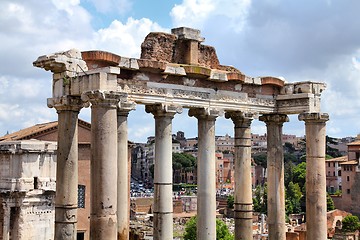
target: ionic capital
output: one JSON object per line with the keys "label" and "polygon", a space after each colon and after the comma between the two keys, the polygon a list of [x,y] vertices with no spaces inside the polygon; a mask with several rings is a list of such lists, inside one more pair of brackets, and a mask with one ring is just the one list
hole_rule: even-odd
{"label": "ionic capital", "polygon": [[164,117],[169,116],[167,117],[172,117],[177,113],[182,113],[182,108],[180,105],[166,104],[156,104],[154,105],[147,105],[145,106],[145,110],[147,113],[151,113],[155,116],[153,117]]}
{"label": "ionic capital", "polygon": [[120,116],[128,116],[129,112],[136,109],[136,103],[134,102],[122,100],[120,100],[119,104],[118,102],[118,106],[117,115]]}
{"label": "ionic capital", "polygon": [[66,73],[65,76],[72,77],[76,76],[80,72],[87,71],[88,69],[85,61],[82,59],[80,51],[76,49],[72,49],[64,52],[60,52],[48,55],[40,56],[37,60],[33,62],[33,65],[40,68],[44,68],[47,72],[49,70],[55,74],[60,73]]}
{"label": "ionic capital", "polygon": [[202,108],[191,108],[188,113],[189,116],[191,117],[195,117],[199,119],[204,119],[215,120],[218,116],[222,116],[224,115],[224,111],[221,109]]}
{"label": "ionic capital", "polygon": [[85,102],[90,102],[93,108],[94,107],[95,107],[117,108],[119,103],[121,99],[126,99],[127,95],[127,94],[122,93],[118,93],[110,91],[106,91],[96,90],[94,91],[89,91],[85,92],[81,95],[81,99]]}
{"label": "ionic capital", "polygon": [[88,107],[88,104],[84,103],[80,97],[75,96],[71,96],[67,95],[68,96],[64,96],[55,98],[48,98],[47,100],[47,104],[49,108],[54,108],[58,111],[75,111],[79,112],[83,107]]}
{"label": "ionic capital", "polygon": [[266,114],[259,117],[259,120],[265,122],[267,124],[276,124],[281,125],[285,122],[289,122],[289,119],[287,115],[285,114]]}
{"label": "ionic capital", "polygon": [[225,112],[225,118],[230,119],[232,120],[236,128],[237,127],[250,127],[251,125],[252,120],[254,119],[254,114],[252,113],[248,113],[235,111]]}
{"label": "ionic capital", "polygon": [[324,123],[329,120],[329,115],[326,113],[300,113],[298,117],[299,121],[305,121],[305,123]]}

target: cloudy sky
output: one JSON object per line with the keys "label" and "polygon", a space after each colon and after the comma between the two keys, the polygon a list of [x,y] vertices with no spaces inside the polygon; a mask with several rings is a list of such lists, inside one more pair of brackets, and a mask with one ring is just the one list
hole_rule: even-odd
{"label": "cloudy sky", "polygon": [[[171,28],[185,26],[200,29],[206,44],[215,47],[221,63],[234,66],[246,74],[253,77],[267,75],[282,76],[289,82],[304,81],[308,80],[326,82],[328,87],[322,96],[322,111],[329,113],[330,117],[327,127],[328,134],[333,137],[356,136],[360,131],[360,0],[305,0],[301,1],[287,0],[265,0],[261,1],[245,0],[151,0],[44,0],[0,0],[0,135],[16,131],[34,124],[57,120],[57,115],[54,109],[47,108],[46,99],[51,96],[51,73],[33,67],[32,63],[38,56],[74,48],[82,50],[99,49],[113,52],[120,55],[130,57],[139,57],[141,42],[150,31],[161,31],[170,32]],[[139,142],[146,141],[146,137],[154,134],[154,121],[151,115],[145,114],[143,107],[138,106],[136,111],[131,112],[129,118],[129,139]],[[197,133],[196,119],[187,117],[186,111],[182,114],[176,116],[173,122],[173,131],[183,130],[187,137],[194,137]],[[291,134],[304,135],[303,122],[299,122],[296,116],[292,116],[290,122],[284,125],[284,133]],[[216,131],[218,135],[233,134],[232,123],[222,117],[217,120]],[[253,132],[263,134],[266,130],[264,124],[256,120],[253,124]],[[81,110],[80,118],[89,121],[90,110]]]}

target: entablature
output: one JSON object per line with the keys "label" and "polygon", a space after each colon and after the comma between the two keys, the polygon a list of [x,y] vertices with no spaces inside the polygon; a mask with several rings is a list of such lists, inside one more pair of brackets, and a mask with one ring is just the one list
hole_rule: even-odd
{"label": "entablature", "polygon": [[[298,114],[304,112],[320,112],[320,96],[325,87],[325,83],[311,82],[286,83],[280,78],[268,76],[264,77],[253,77],[247,76],[237,69],[231,66],[220,65],[213,47],[202,45],[200,40],[189,50],[180,48],[186,45],[186,37],[189,30],[185,28],[174,32],[181,32],[181,37],[175,34],[157,33],[150,33],[142,45],[141,59],[128,58],[104,51],[84,51],[79,57],[79,51],[74,50],[39,57],[33,65],[53,72],[53,98],[60,98],[64,96],[81,96],[84,92],[93,91],[118,92],[125,96],[129,102],[146,105],[155,104],[175,104],[187,108],[208,108],[221,109],[225,111],[240,111],[258,114],[276,113],[289,114]],[[191,37],[190,41],[192,45],[196,39],[203,39]]]}

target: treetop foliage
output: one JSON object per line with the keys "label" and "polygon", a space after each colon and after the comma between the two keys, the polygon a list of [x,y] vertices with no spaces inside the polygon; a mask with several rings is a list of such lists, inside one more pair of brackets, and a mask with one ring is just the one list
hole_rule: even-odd
{"label": "treetop foliage", "polygon": [[[226,225],[222,220],[218,219],[216,219],[216,239],[219,240],[234,240],[234,236],[231,234]],[[185,225],[185,229],[184,240],[196,240],[196,236],[197,228],[196,224],[197,220],[196,216],[192,217],[191,217],[187,223]]]}
{"label": "treetop foliage", "polygon": [[358,217],[357,216],[349,215],[342,220],[342,231],[345,232],[355,232],[356,230],[360,230],[360,222]]}

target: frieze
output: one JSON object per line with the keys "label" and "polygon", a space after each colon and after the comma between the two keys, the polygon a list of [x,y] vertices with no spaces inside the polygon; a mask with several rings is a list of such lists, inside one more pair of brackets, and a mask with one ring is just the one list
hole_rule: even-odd
{"label": "frieze", "polygon": [[288,107],[305,106],[309,106],[309,102],[310,102],[309,98],[303,98],[301,99],[297,99],[285,100],[277,101],[277,107]]}
{"label": "frieze", "polygon": [[193,91],[178,89],[173,89],[172,92],[174,97],[183,98],[201,99],[210,99],[210,93],[202,92]]}
{"label": "frieze", "polygon": [[248,98],[248,102],[247,103],[255,105],[268,106],[275,106],[275,100],[271,99],[254,98]]}

